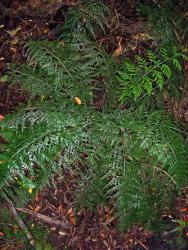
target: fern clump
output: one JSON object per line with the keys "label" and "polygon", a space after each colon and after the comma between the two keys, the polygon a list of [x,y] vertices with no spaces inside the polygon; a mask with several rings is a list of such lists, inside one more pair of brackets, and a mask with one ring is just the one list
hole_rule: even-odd
{"label": "fern clump", "polygon": [[162,47],[157,53],[153,53],[152,51],[148,51],[146,58],[137,55],[134,62],[127,60],[124,62],[123,69],[118,72],[118,78],[122,86],[121,101],[125,101],[126,98],[132,98],[136,100],[139,97],[144,94],[151,95],[154,89],[158,88],[160,90],[165,86],[165,82],[169,82],[173,79],[176,72],[182,70],[181,61],[182,58],[186,58],[186,56],[175,48],[170,51]]}
{"label": "fern clump", "polygon": [[[172,121],[159,112],[154,113],[142,118],[129,112],[125,113],[117,111],[107,114],[97,112],[87,107],[80,107],[74,108],[70,106],[66,110],[62,109],[58,111],[28,111],[18,118],[13,118],[5,123],[2,134],[11,141],[3,155],[3,164],[1,161],[1,191],[7,191],[7,185],[18,181],[27,189],[31,187],[37,189],[43,187],[53,174],[60,173],[67,169],[74,171],[78,179],[77,201],[80,207],[86,206],[92,208],[99,204],[107,202],[114,206],[120,221],[121,228],[125,229],[133,223],[139,222],[154,226],[165,205],[169,205],[174,192],[185,183],[187,171],[187,151],[183,143],[183,138],[176,130]],[[2,169],[7,169],[3,177]],[[9,130],[9,139],[6,135]],[[86,157],[81,156],[85,153]]]}
{"label": "fern clump", "polygon": [[[83,207],[95,208],[98,204],[109,204],[114,207],[120,222],[122,229],[126,229],[133,223],[137,222],[153,225],[158,222],[158,216],[162,211],[163,207],[170,204],[172,195],[186,182],[187,168],[187,151],[181,134],[176,128],[173,120],[161,111],[152,113],[147,111],[147,116],[137,110],[120,111],[117,107],[97,112],[92,103],[95,90],[100,87],[105,93],[109,106],[111,99],[108,97],[120,91],[116,77],[117,67],[113,59],[107,54],[103,48],[95,43],[94,39],[89,38],[88,34],[79,34],[83,30],[76,26],[77,35],[70,36],[62,41],[31,41],[27,43],[28,59],[26,64],[9,66],[9,79],[14,83],[18,83],[30,93],[30,99],[26,105],[7,117],[1,124],[1,134],[9,142],[1,152],[0,165],[0,183],[1,197],[5,193],[17,201],[15,194],[20,195],[21,191],[32,189],[37,190],[43,188],[55,174],[63,175],[65,170],[73,170],[79,184],[76,191],[77,205]],[[123,70],[118,73],[119,80],[123,86],[122,100],[126,97],[138,97],[145,91],[150,95],[155,85],[162,89],[165,79],[171,79],[172,69],[181,70],[180,58],[182,54],[173,49],[170,56],[166,50],[161,50],[159,54],[148,52],[147,59],[137,56],[136,63],[125,62]],[[74,97],[82,98],[78,106],[74,101]],[[96,1],[88,1],[94,4]]]}
{"label": "fern clump", "polygon": [[173,196],[173,192],[180,186],[186,183],[187,170],[186,169],[187,161],[186,157],[187,151],[183,143],[183,139],[176,130],[171,120],[166,117],[164,122],[164,114],[160,112],[153,113],[144,118],[139,117],[139,115],[134,115],[130,112],[125,114],[116,112],[102,117],[106,122],[99,122],[100,126],[97,133],[93,133],[93,137],[89,137],[92,141],[92,152],[90,148],[85,165],[89,166],[83,179],[79,181],[80,185],[78,191],[78,200],[80,200],[82,205],[87,205],[92,208],[95,203],[92,199],[97,195],[96,202],[100,198],[100,202],[108,201],[115,206],[119,219],[121,228],[125,229],[133,223],[139,223],[151,225],[159,224],[161,213],[164,207],[169,205]]}
{"label": "fern clump", "polygon": [[[59,171],[58,164],[59,159],[57,156],[64,147],[64,142],[70,150],[72,143],[77,141],[76,136],[80,137],[79,126],[75,122],[79,123],[79,119],[76,121],[71,118],[71,112],[62,115],[58,112],[49,111],[44,112],[40,111],[31,111],[14,118],[16,122],[11,121],[9,129],[7,127],[2,129],[2,134],[8,139],[10,143],[3,155],[3,167],[8,171],[6,174],[8,182],[12,182],[12,178],[20,178],[24,183],[26,180],[26,172],[28,172],[31,179],[34,174],[34,169],[40,169],[41,173],[39,176],[43,176],[47,174],[49,179],[50,173]],[[0,184],[6,183],[6,179],[2,178]],[[66,128],[70,128],[71,136]],[[66,133],[68,137],[68,141],[64,136]],[[16,140],[12,139],[16,136]],[[12,165],[8,164],[12,161]],[[75,131],[75,138],[74,135],[74,129]],[[68,146],[70,141],[70,147]]]}

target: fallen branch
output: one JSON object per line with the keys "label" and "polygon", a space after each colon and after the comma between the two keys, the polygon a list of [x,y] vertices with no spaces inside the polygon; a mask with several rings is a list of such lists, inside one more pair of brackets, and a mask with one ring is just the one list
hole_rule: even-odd
{"label": "fallen branch", "polygon": [[18,211],[22,212],[27,213],[37,218],[38,218],[38,219],[50,224],[54,224],[61,227],[65,229],[69,229],[70,227],[70,223],[68,221],[64,222],[61,221],[57,219],[53,218],[47,216],[33,211],[25,208],[17,208],[17,212]]}
{"label": "fallen branch", "polygon": [[8,207],[10,211],[14,217],[17,222],[19,226],[25,233],[30,242],[30,243],[33,247],[35,244],[35,242],[31,234],[27,228],[25,224],[21,218],[19,216],[14,206],[12,201],[7,197],[7,195],[5,196],[4,194],[4,199],[6,200],[7,204]]}

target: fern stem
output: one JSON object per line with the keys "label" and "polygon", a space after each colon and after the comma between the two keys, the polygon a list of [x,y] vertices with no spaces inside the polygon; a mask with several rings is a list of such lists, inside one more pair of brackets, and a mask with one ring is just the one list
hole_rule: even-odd
{"label": "fern stem", "polygon": [[162,64],[173,59],[175,56],[173,56],[161,62],[156,65],[150,70],[142,76],[139,80],[140,81],[147,76],[154,70],[160,66]]}
{"label": "fern stem", "polygon": [[[73,78],[69,71],[68,70],[59,58],[53,53],[48,50],[46,51],[57,60],[65,70],[71,78],[73,81]],[[45,49],[46,49],[46,48],[45,47]]]}
{"label": "fern stem", "polygon": [[[13,69],[11,69],[12,72],[17,73],[21,75],[23,75],[27,76],[27,75],[26,72],[25,74],[23,70],[21,73],[21,71]],[[42,83],[44,82],[39,78],[36,79],[38,80]],[[35,79],[31,74],[29,77]]]}
{"label": "fern stem", "polygon": [[14,218],[17,222],[17,223],[21,229],[26,235],[29,241],[31,246],[35,246],[35,242],[32,235],[31,234],[23,220],[21,219],[17,212],[15,207],[14,206],[13,202],[9,199],[5,192],[3,194],[4,201],[5,200],[10,211]]}
{"label": "fern stem", "polygon": [[163,172],[164,174],[170,178],[175,185],[177,185],[177,183],[169,173],[164,170],[157,167],[153,167],[159,171]]}
{"label": "fern stem", "polygon": [[12,161],[16,155],[17,156],[22,150],[23,150],[27,148],[39,140],[43,138],[48,135],[52,135],[53,133],[57,133],[62,131],[60,129],[59,131],[57,130],[53,131],[48,131],[45,133],[44,133],[40,136],[36,138],[30,142],[28,143],[24,146],[19,149],[11,158]]}

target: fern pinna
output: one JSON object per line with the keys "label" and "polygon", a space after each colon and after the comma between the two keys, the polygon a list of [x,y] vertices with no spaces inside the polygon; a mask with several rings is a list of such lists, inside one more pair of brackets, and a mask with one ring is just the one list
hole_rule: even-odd
{"label": "fern pinna", "polygon": [[181,71],[182,67],[181,66],[181,60],[187,56],[180,52],[175,48],[171,49],[170,51],[162,47],[156,54],[151,51],[147,51],[147,55],[146,58],[139,56],[135,56],[135,61],[133,62],[126,60],[122,69],[118,73],[118,78],[122,86],[121,101],[125,101],[128,98],[132,98],[136,99],[142,95],[146,93],[150,96],[155,88],[162,89],[166,82],[168,82],[173,78],[176,71]]}

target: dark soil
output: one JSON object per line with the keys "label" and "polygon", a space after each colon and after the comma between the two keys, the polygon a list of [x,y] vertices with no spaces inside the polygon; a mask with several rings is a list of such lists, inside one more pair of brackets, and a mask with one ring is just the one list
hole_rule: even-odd
{"label": "dark soil", "polygon": [[18,86],[10,86],[7,84],[1,84],[0,87],[0,97],[1,95],[0,102],[0,113],[1,115],[5,115],[12,112],[16,107],[23,103],[27,100],[27,94]]}

